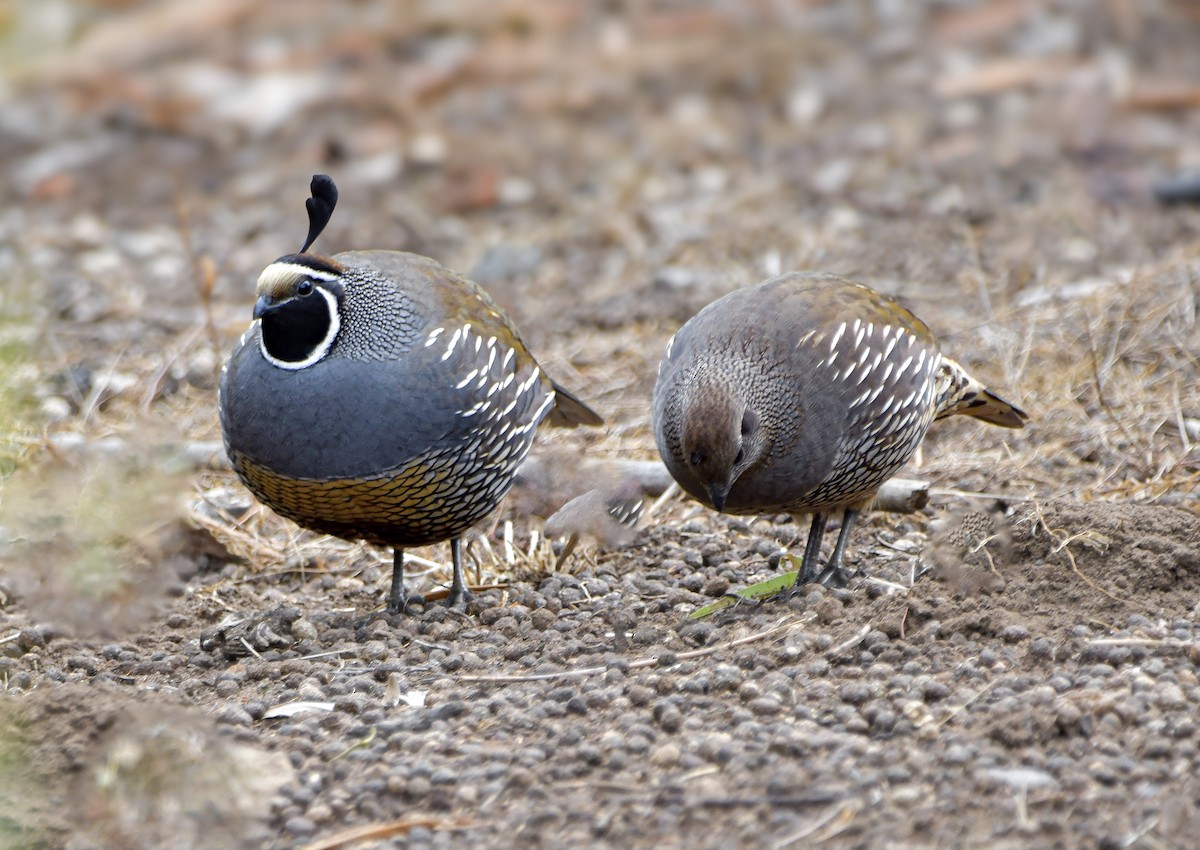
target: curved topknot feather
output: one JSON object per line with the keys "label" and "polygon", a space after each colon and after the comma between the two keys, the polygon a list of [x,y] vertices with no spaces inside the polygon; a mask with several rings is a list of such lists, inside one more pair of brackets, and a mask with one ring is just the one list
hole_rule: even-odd
{"label": "curved topknot feather", "polygon": [[332,178],[323,174],[318,174],[313,176],[310,186],[311,197],[305,201],[309,219],[309,228],[306,240],[299,252],[303,254],[315,242],[330,220],[338,199],[338,190]]}

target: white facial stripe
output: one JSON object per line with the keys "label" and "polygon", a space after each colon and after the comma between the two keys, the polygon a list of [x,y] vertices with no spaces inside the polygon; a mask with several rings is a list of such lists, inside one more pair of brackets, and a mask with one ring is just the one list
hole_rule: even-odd
{"label": "white facial stripe", "polygon": [[316,280],[330,282],[338,279],[337,275],[296,263],[275,262],[267,266],[260,275],[256,287],[259,293],[266,292],[270,293],[291,285],[296,279],[305,277]]}
{"label": "white facial stripe", "polygon": [[[309,367],[323,359],[328,352],[340,328],[340,318],[336,299],[333,294],[321,287],[317,287],[316,291],[325,299],[330,317],[329,327],[326,335],[308,357],[300,361],[284,361],[274,357],[267,350],[260,330],[259,347],[264,358],[273,365],[283,369],[295,371]],[[279,265],[291,265],[289,264],[275,264]]]}

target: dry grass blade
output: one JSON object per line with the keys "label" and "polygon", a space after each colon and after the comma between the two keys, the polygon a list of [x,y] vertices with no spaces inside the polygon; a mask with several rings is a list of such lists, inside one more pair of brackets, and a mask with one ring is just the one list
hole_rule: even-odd
{"label": "dry grass blade", "polygon": [[335,850],[365,841],[379,840],[401,835],[405,835],[415,828],[460,830],[474,827],[470,822],[453,822],[429,816],[412,816],[388,822],[352,828],[324,839],[301,846],[300,850]]}
{"label": "dry grass blade", "polygon": [[862,806],[858,801],[848,801],[833,805],[824,813],[810,824],[773,844],[771,850],[782,850],[816,835],[812,843],[819,843],[827,840],[845,829]]}
{"label": "dry grass blade", "polygon": [[[802,621],[800,617],[789,617],[775,626],[760,632],[724,643],[701,649],[677,653],[674,657],[681,661],[703,657],[750,643],[767,639],[784,633],[800,625]],[[549,673],[514,676],[462,676],[457,679],[461,682],[494,683],[514,683],[555,680],[601,674],[609,668],[605,666],[595,666]],[[642,669],[660,665],[660,655],[631,661],[628,665],[628,669]]]}
{"label": "dry grass blade", "polygon": [[1078,541],[1084,541],[1095,547],[1104,545],[1103,540],[1098,540],[1095,534],[1086,530],[1071,536],[1065,529],[1055,529],[1050,527],[1040,503],[1036,500],[1032,500],[1031,504],[1037,519],[1037,525],[1046,531],[1055,542],[1052,552],[1061,551],[1067,557],[1071,570],[1086,584],[1094,590],[1123,605],[1129,605],[1129,600],[1119,597],[1101,587],[1094,581],[1082,572],[1077,563],[1073,553],[1069,547],[1071,543]]}
{"label": "dry grass blade", "polygon": [[976,693],[963,702],[961,705],[956,706],[949,711],[946,716],[936,722],[935,728],[940,728],[952,720],[971,705],[990,691],[998,684],[999,678],[989,683]]}
{"label": "dry grass blade", "polygon": [[856,634],[842,643],[830,648],[825,654],[828,656],[835,656],[860,644],[866,637],[870,633],[871,625],[864,625]]}
{"label": "dry grass blade", "polygon": [[1098,638],[1088,642],[1088,646],[1117,646],[1140,647],[1187,650],[1197,646],[1197,642],[1170,638]]}

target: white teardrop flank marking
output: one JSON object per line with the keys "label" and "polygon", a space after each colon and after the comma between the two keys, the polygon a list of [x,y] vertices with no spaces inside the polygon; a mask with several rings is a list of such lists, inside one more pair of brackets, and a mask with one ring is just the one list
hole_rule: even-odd
{"label": "white teardrop flank marking", "polygon": [[440,335],[445,331],[445,327],[438,327],[430,332],[424,344],[424,347],[429,347],[434,344]]}
{"label": "white teardrop flank marking", "polygon": [[[317,287],[316,291],[323,297],[326,303],[330,320],[326,335],[314,349],[309,356],[299,361],[284,361],[274,357],[267,351],[264,338],[260,332],[259,345],[260,351],[266,360],[277,367],[293,371],[304,369],[315,364],[323,359],[328,352],[334,341],[340,328],[340,317],[335,296],[323,287]],[[285,266],[291,264],[276,264]]]}
{"label": "white teardrop flank marking", "polygon": [[472,369],[459,383],[455,385],[455,389],[462,389],[479,375],[479,369]]}
{"label": "white teardrop flank marking", "polygon": [[458,328],[453,333],[448,343],[447,348],[440,359],[444,362],[451,357],[458,343],[463,336],[465,328]]}
{"label": "white teardrop flank marking", "polygon": [[523,394],[528,391],[533,384],[541,378],[541,372],[535,368],[528,378],[518,386],[517,393],[519,395]]}
{"label": "white teardrop flank marking", "polygon": [[502,368],[507,369],[510,365],[515,356],[515,349],[511,348],[508,348],[505,353],[504,362],[503,360]]}
{"label": "white teardrop flank marking", "polygon": [[814,347],[818,345],[824,334],[815,330],[811,330],[799,338],[794,348],[798,349],[804,346],[810,345]]}
{"label": "white teardrop flank marking", "polygon": [[855,398],[852,402],[851,400],[849,407],[852,408],[856,407],[864,401],[865,401],[870,394],[870,389],[868,389]]}
{"label": "white teardrop flank marking", "polygon": [[866,327],[862,325],[860,320],[855,319],[855,349],[859,348],[862,344],[863,339],[866,332]]}
{"label": "white teardrop flank marking", "polygon": [[676,337],[676,334],[673,334],[666,344],[666,348],[664,354],[664,359],[669,359],[671,356]]}
{"label": "white teardrop flank marking", "polygon": [[904,361],[902,361],[896,372],[896,377],[898,381],[915,358],[910,354]]}
{"label": "white teardrop flank marking", "polygon": [[884,356],[885,358],[890,356],[894,348],[899,341],[906,333],[903,328],[890,327],[885,329],[885,335],[891,335],[884,350]]}
{"label": "white teardrop flank marking", "polygon": [[529,430],[531,426],[539,422],[545,415],[555,400],[555,394],[552,390],[546,396],[543,402],[539,407],[530,423],[521,429],[522,434]]}
{"label": "white teardrop flank marking", "polygon": [[[838,343],[847,329],[847,326],[846,322],[842,322],[834,333],[830,343],[830,352],[836,354],[835,350]],[[832,364],[833,357],[831,357],[830,361]]]}

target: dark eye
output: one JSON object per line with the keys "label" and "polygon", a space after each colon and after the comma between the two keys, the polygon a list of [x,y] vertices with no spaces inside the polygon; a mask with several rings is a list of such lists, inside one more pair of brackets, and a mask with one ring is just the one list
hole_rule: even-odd
{"label": "dark eye", "polygon": [[734,460],[735,466],[739,465],[743,462],[745,455],[744,449],[739,448]]}
{"label": "dark eye", "polygon": [[705,461],[705,452],[698,450],[691,452],[689,459],[692,466],[699,466]]}
{"label": "dark eye", "polygon": [[740,427],[741,435],[744,437],[750,434],[758,427],[759,419],[757,412],[752,409],[745,409]]}
{"label": "dark eye", "polygon": [[314,290],[314,285],[311,281],[306,279],[301,281],[296,287],[296,291],[299,296],[309,296]]}

